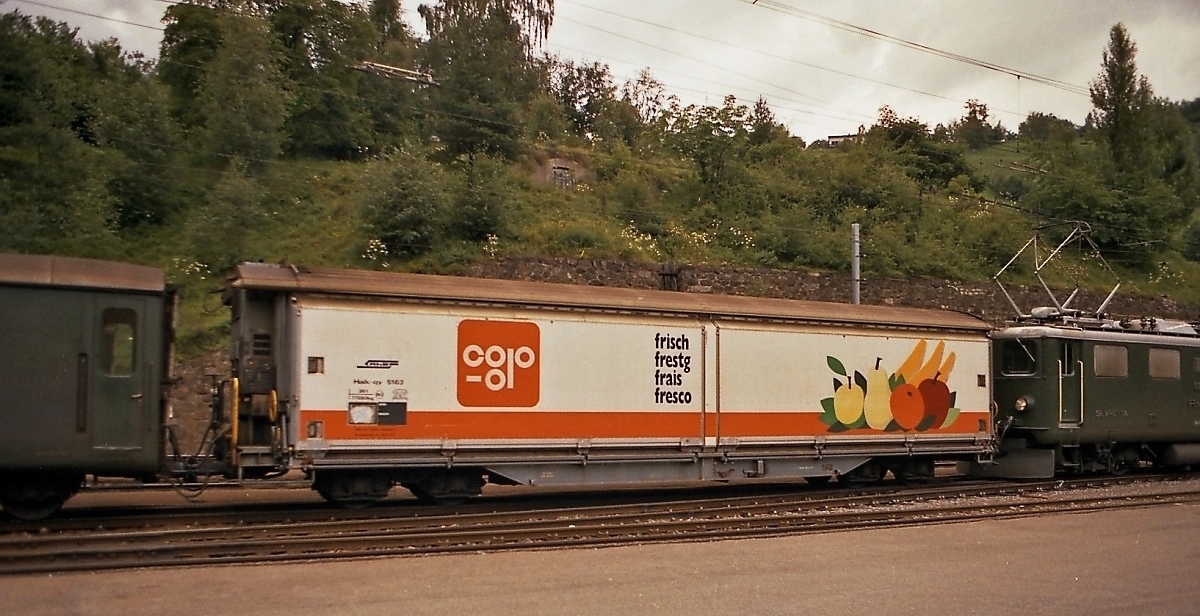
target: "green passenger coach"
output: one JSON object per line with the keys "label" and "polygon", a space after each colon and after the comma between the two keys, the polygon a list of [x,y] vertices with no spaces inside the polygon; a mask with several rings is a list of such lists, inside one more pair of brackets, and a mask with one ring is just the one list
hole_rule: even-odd
{"label": "green passenger coach", "polygon": [[165,413],[163,385],[169,380],[174,294],[166,287],[161,270],[136,265],[61,257],[1,254],[0,260],[0,372],[0,502],[8,512],[19,517],[36,518],[52,513],[83,484],[84,472],[121,477],[153,477],[160,471],[162,426]]}

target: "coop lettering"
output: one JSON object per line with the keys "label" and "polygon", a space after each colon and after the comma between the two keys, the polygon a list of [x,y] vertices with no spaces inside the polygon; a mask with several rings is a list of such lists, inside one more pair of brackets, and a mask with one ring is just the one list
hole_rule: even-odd
{"label": "coop lettering", "polygon": [[654,336],[654,404],[691,404],[693,399],[692,392],[685,388],[684,374],[690,374],[692,367],[692,356],[690,352],[690,341],[686,334],[672,335],[657,332]]}

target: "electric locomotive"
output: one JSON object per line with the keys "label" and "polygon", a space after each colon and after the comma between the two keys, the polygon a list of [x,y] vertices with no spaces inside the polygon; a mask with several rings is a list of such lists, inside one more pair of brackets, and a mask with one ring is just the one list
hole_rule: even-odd
{"label": "electric locomotive", "polygon": [[[1074,221],[1073,227],[1056,246],[1044,245],[1036,233],[994,277],[1017,315],[1012,326],[993,333],[992,356],[998,454],[991,464],[970,464],[972,474],[1013,478],[1046,478],[1058,473],[1102,472],[1120,474],[1141,466],[1184,467],[1200,463],[1200,336],[1193,324],[1152,318],[1110,318],[1104,311],[1121,284],[1102,256],[1086,223]],[[1043,274],[1053,265],[1068,271],[1061,256],[1073,246],[1114,279],[1112,291],[1094,310],[1072,307],[1080,292],[1078,276],[1072,293],[1060,301]],[[1052,304],[1023,312],[1000,279],[1023,255],[1032,256],[1031,269]]]}
{"label": "electric locomotive", "polygon": [[994,394],[1000,451],[994,464],[976,467],[977,474],[1011,477],[1049,477],[1057,473],[1100,472],[1120,474],[1141,466],[1178,467],[1200,464],[1200,337],[1192,324],[1155,319],[1118,320],[1043,307],[1022,322],[993,334]]}

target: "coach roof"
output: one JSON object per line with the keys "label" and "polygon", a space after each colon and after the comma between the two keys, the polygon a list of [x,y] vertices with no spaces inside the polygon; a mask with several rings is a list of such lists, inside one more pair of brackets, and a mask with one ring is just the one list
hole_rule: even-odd
{"label": "coach roof", "polygon": [[165,276],[161,270],[150,267],[117,262],[68,257],[44,255],[0,254],[0,283],[33,286],[48,286],[158,292],[165,291]]}
{"label": "coach roof", "polygon": [[991,329],[983,320],[967,314],[948,311],[697,293],[418,274],[244,263],[238,266],[228,280],[227,291],[238,289],[383,297],[435,302],[455,302],[607,312],[680,314],[692,316],[863,325],[868,326],[926,328],[985,332]]}

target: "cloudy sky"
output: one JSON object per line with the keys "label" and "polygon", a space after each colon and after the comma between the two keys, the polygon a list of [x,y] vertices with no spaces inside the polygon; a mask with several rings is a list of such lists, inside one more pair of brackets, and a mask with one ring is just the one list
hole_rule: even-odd
{"label": "cloudy sky", "polygon": [[[1157,95],[1178,101],[1200,98],[1200,2],[1194,0],[645,0],[556,0],[556,19],[545,49],[568,59],[608,64],[619,84],[646,68],[685,104],[719,105],[729,93],[750,106],[760,95],[770,102],[778,119],[807,141],[856,131],[860,125],[872,125],[882,105],[932,126],[962,117],[967,99],[983,101],[998,121],[1013,130],[1031,110],[1082,123],[1091,106],[1086,86],[1097,77],[1112,25],[1123,22],[1138,47],[1137,64]],[[125,48],[156,57],[161,31],[161,16],[173,0],[0,0],[0,11],[42,15],[76,26],[83,41],[116,37]],[[401,0],[407,18],[415,24],[417,0]]]}

